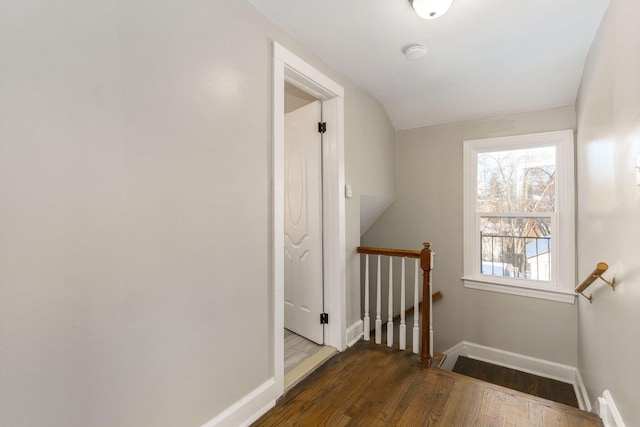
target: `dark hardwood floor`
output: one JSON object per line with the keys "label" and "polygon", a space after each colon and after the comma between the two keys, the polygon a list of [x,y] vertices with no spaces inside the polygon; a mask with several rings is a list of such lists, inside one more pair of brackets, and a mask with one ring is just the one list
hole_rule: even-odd
{"label": "dark hardwood floor", "polygon": [[556,380],[542,377],[489,363],[468,358],[463,356],[459,356],[453,369],[454,372],[522,392],[578,408],[579,407],[573,385]]}
{"label": "dark hardwood floor", "polygon": [[419,364],[417,355],[360,341],[350,349],[333,357],[285,395],[276,406],[252,425],[257,426],[441,426],[449,427],[465,426],[506,426],[583,427],[604,425],[597,416],[574,408],[437,368],[425,368]]}

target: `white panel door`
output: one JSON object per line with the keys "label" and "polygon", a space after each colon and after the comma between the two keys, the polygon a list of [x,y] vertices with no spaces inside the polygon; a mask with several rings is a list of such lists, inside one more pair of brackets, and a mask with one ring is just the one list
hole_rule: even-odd
{"label": "white panel door", "polygon": [[322,199],[322,156],[321,135],[318,131],[318,123],[321,117],[321,103],[317,101],[285,115],[285,237],[284,324],[286,328],[319,344],[324,344],[323,327],[320,323],[320,315],[323,310]]}

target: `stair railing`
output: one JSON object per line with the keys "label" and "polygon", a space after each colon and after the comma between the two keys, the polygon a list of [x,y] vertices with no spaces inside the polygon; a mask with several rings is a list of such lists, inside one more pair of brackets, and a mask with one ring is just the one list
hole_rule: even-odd
{"label": "stair railing", "polygon": [[[433,253],[430,248],[430,243],[424,243],[422,251],[366,247],[358,247],[356,252],[365,255],[365,274],[363,334],[365,342],[371,340],[371,317],[369,307],[370,292],[369,261],[369,255],[377,255],[376,284],[375,344],[382,344],[382,317],[381,308],[382,302],[381,287],[381,274],[382,256],[389,257],[388,312],[388,317],[386,325],[387,339],[387,346],[392,347],[394,343],[393,330],[394,323],[393,306],[393,258],[401,258],[401,264],[399,346],[400,350],[406,350],[406,280],[406,258],[415,259],[414,268],[414,300],[413,352],[420,355],[420,363],[430,367],[433,356],[432,297],[432,291],[431,272],[433,264]],[[421,268],[423,273],[422,286],[423,300],[429,302],[422,305],[421,326],[420,323],[420,307],[415,303],[419,301],[419,272]]]}
{"label": "stair railing", "polygon": [[576,286],[575,292],[580,294],[584,297],[592,304],[593,298],[591,294],[588,296],[583,293],[593,282],[599,278],[612,288],[615,291],[616,281],[615,275],[609,280],[601,276],[609,269],[608,264],[603,262],[599,262],[596,267],[590,275],[577,287]]}

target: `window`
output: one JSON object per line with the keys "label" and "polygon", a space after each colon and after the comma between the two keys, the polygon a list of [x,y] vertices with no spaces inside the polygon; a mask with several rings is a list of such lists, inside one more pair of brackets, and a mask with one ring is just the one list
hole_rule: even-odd
{"label": "window", "polygon": [[470,141],[464,142],[464,282],[466,287],[573,303],[576,298],[572,288],[575,284],[574,211],[574,167],[573,130]]}

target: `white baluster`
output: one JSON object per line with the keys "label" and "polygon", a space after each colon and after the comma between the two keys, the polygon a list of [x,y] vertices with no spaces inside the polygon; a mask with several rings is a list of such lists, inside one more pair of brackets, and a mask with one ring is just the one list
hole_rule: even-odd
{"label": "white baluster", "polygon": [[400,314],[399,337],[399,347],[402,351],[406,349],[406,327],[405,310],[406,312],[405,303],[405,288],[406,284],[405,277],[405,257],[402,257],[401,261],[401,299]]}
{"label": "white baluster", "polygon": [[420,259],[415,259],[415,268],[414,291],[414,315],[413,338],[413,351],[416,355],[420,353],[420,338],[419,321],[420,317],[419,302],[419,267]]}
{"label": "white baluster", "polygon": [[388,288],[389,292],[388,303],[388,311],[387,334],[387,346],[392,348],[393,344],[393,324],[394,326],[393,317],[393,258],[391,255],[389,258],[389,273]]}
{"label": "white baluster", "polygon": [[378,255],[377,272],[377,279],[376,302],[376,309],[375,332],[375,344],[381,344],[382,327],[381,314],[381,255]]}
{"label": "white baluster", "polygon": [[370,341],[370,324],[369,301],[369,255],[365,253],[365,287],[364,306],[363,333],[363,337],[365,341]]}

